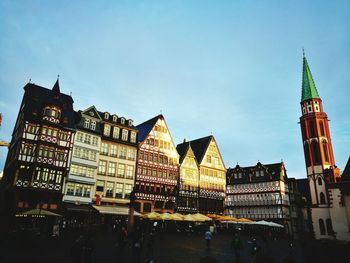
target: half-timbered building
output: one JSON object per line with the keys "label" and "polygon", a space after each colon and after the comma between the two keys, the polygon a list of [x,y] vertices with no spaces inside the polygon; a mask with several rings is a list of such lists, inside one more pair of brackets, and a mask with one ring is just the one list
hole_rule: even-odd
{"label": "half-timbered building", "polygon": [[99,112],[98,113],[100,120],[101,140],[96,180],[94,195],[93,199],[96,205],[95,207],[102,213],[106,211],[103,206],[109,206],[107,213],[114,214],[119,214],[118,209],[130,203],[130,194],[134,186],[136,166],[137,148],[137,130],[134,125],[132,119],[127,119],[108,112]]}
{"label": "half-timbered building", "polygon": [[185,141],[181,144],[177,145],[177,150],[180,156],[180,174],[177,202],[176,208],[177,212],[188,213],[195,213],[199,212],[199,169],[197,161],[191,146],[191,143]]}
{"label": "half-timbered building", "polygon": [[137,200],[135,202],[135,209],[140,212],[163,211],[174,212],[175,208],[176,200],[179,171],[179,156],[164,117],[163,115],[159,115],[137,126],[139,133],[138,142],[139,140],[139,149],[137,163],[137,170],[135,186],[135,195]]}
{"label": "half-timbered building", "polygon": [[235,217],[242,218],[246,218],[254,220],[260,220],[273,221],[285,225],[289,230],[290,218],[290,204],[286,170],[283,162],[263,165],[259,162],[254,166],[242,167],[237,164],[235,168],[229,168],[227,172],[227,186],[225,204],[225,214]]}
{"label": "half-timbered building", "polygon": [[7,190],[12,193],[8,195],[15,206],[14,213],[25,209],[36,208],[55,210],[59,209],[62,201],[62,192],[63,180],[68,176],[72,147],[74,138],[76,118],[73,108],[73,100],[71,96],[62,93],[61,94],[58,79],[52,89],[48,89],[29,82],[24,88],[25,92],[14,129],[5,166],[5,171],[3,180],[6,185]]}
{"label": "half-timbered building", "polygon": [[[199,187],[198,196],[198,204],[197,208],[200,213],[210,213],[223,214],[223,206],[226,189],[226,169],[224,163],[214,136],[209,136],[186,142],[178,145],[178,149],[185,148],[190,145],[198,165],[199,178],[198,189]],[[196,196],[193,192],[194,188],[193,187],[189,188],[184,185],[181,195],[189,195]],[[187,175],[186,173],[182,179],[182,180],[186,181]],[[183,190],[187,188],[192,190]],[[196,181],[192,181],[193,184]],[[189,201],[192,199],[186,199]]]}
{"label": "half-timbered building", "polygon": [[100,125],[101,119],[95,107],[92,106],[83,111],[78,111],[77,113],[80,117],[80,121],[76,127],[77,130],[75,136],[73,148],[73,153],[71,161],[70,170],[69,174],[65,181],[64,195],[63,200],[66,203],[70,203],[74,205],[66,205],[68,210],[77,211],[88,211],[87,206],[82,205],[91,204],[95,186],[101,139],[101,129]]}

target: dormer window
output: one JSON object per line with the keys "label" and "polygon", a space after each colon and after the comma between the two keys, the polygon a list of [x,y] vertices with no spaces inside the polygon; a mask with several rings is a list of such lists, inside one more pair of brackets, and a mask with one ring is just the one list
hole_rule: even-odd
{"label": "dormer window", "polygon": [[125,118],[122,117],[121,120],[121,124],[125,124]]}
{"label": "dormer window", "polygon": [[113,122],[117,122],[118,117],[115,115],[113,115]]}
{"label": "dormer window", "polygon": [[84,128],[89,128],[90,124],[90,119],[85,119],[84,122]]}
{"label": "dormer window", "polygon": [[53,106],[49,106],[44,108],[43,116],[43,120],[47,120],[55,123],[59,123],[59,121],[61,114],[61,110],[58,108]]}
{"label": "dormer window", "polygon": [[109,113],[106,112],[104,115],[104,117],[107,121],[109,118]]}
{"label": "dormer window", "polygon": [[129,126],[132,126],[133,124],[133,120],[129,120],[128,123]]}
{"label": "dormer window", "polygon": [[91,125],[90,128],[91,130],[95,130],[96,128],[96,121],[91,121]]}

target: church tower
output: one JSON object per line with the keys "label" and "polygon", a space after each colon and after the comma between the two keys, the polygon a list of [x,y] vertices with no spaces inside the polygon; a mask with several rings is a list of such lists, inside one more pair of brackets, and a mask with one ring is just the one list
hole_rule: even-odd
{"label": "church tower", "polygon": [[300,121],[306,168],[307,176],[309,185],[311,200],[311,215],[313,224],[313,228],[316,239],[321,238],[332,238],[334,234],[333,227],[334,205],[338,206],[340,204],[335,199],[340,193],[335,193],[334,187],[340,179],[340,171],[335,164],[327,114],[323,110],[322,101],[317,90],[305,55],[303,55],[302,97],[300,102],[302,114]]}
{"label": "church tower", "polygon": [[303,66],[302,89],[301,106],[302,116],[300,117],[300,121],[306,166],[309,183],[312,205],[317,207],[328,206],[329,204],[329,199],[327,194],[326,183],[336,182],[337,178],[339,174],[336,169],[333,152],[327,114],[323,110],[322,101],[319,95],[310,71],[306,57],[303,55]]}

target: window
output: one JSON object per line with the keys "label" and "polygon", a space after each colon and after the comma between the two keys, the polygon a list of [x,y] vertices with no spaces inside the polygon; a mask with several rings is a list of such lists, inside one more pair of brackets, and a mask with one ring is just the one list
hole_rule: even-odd
{"label": "window", "polygon": [[83,142],[83,137],[84,137],[82,132],[77,132],[76,136],[76,140],[79,142]]}
{"label": "window", "polygon": [[326,219],[326,223],[327,231],[328,235],[333,235],[334,233],[332,225],[332,223],[331,219],[327,218],[329,219]]}
{"label": "window", "polygon": [[116,183],[116,188],[115,197],[118,198],[122,198],[123,190],[123,184],[121,183]]}
{"label": "window", "polygon": [[107,124],[105,124],[104,127],[104,133],[102,133],[106,136],[110,136],[110,130],[111,126]]}
{"label": "window", "polygon": [[104,116],[104,117],[107,121],[109,118],[109,113],[105,113]]}
{"label": "window", "polygon": [[92,151],[90,151],[89,160],[96,161],[96,152]]}
{"label": "window", "polygon": [[325,197],[324,193],[322,191],[320,194],[320,204],[326,204]]}
{"label": "window", "polygon": [[314,159],[313,157],[314,164],[319,164],[321,160],[320,159],[320,153],[319,146],[317,142],[318,141],[313,140],[315,141],[312,141],[311,145],[312,147],[313,155]]}
{"label": "window", "polygon": [[114,183],[112,182],[107,182],[106,185],[106,197],[113,197],[113,193]]}
{"label": "window", "polygon": [[125,174],[125,165],[123,164],[118,164],[118,171],[117,176],[121,178],[124,178]]}
{"label": "window", "polygon": [[92,145],[96,145],[97,147],[98,143],[98,137],[94,136],[92,138]]}
{"label": "window", "polygon": [[82,196],[83,192],[83,185],[79,184],[76,184],[75,189],[75,196]]}
{"label": "window", "polygon": [[309,123],[310,127],[309,126],[310,137],[312,138],[316,137],[316,134],[315,125],[314,121],[310,121]]}
{"label": "window", "polygon": [[211,156],[209,155],[207,155],[207,162],[210,163],[211,163]]}
{"label": "window", "polygon": [[121,124],[125,124],[125,118],[122,117],[121,120]]}
{"label": "window", "polygon": [[129,179],[133,179],[133,166],[128,165],[127,167],[126,178]]}
{"label": "window", "polygon": [[135,160],[135,156],[136,155],[135,151],[136,153],[135,149],[131,148],[128,148],[127,150],[128,156],[126,157],[130,160]]}
{"label": "window", "polygon": [[115,115],[113,115],[113,122],[117,122],[117,116]]}
{"label": "window", "polygon": [[136,132],[132,131],[131,130],[131,134],[130,141],[134,143],[136,142]]}
{"label": "window", "polygon": [[306,142],[304,146],[305,159],[306,165],[306,166],[310,166],[310,155],[309,144]]}
{"label": "window", "polygon": [[321,187],[322,183],[322,180],[319,176],[318,181],[318,185],[320,185]]}
{"label": "window", "polygon": [[113,176],[115,176],[116,168],[116,163],[112,162],[109,162],[108,167],[108,175]]}
{"label": "window", "polygon": [[128,184],[125,184],[125,196],[124,197],[125,199],[129,199],[130,198],[130,194],[132,190],[132,185]]}
{"label": "window", "polygon": [[113,127],[113,138],[118,139],[119,138],[120,128],[118,127]]}
{"label": "window", "polygon": [[91,189],[91,187],[86,185],[84,185],[83,188],[83,196],[86,197],[90,197]]}
{"label": "window", "polygon": [[37,133],[38,129],[39,126],[29,123],[28,126],[28,130],[27,128],[28,132],[28,133],[35,134]]}
{"label": "window", "polygon": [[104,190],[104,183],[105,182],[101,181],[98,180],[96,184],[96,191],[99,192],[103,192]]}
{"label": "window", "polygon": [[319,121],[320,130],[321,136],[325,136],[324,126],[322,121]]}
{"label": "window", "polygon": [[85,118],[84,123],[84,128],[89,128],[90,126],[90,119]]}
{"label": "window", "polygon": [[131,120],[129,120],[128,123],[129,126],[132,126],[133,125],[133,121]]}
{"label": "window", "polygon": [[69,195],[74,195],[74,191],[75,185],[72,183],[67,183],[66,188],[67,186],[67,189],[66,194]]}
{"label": "window", "polygon": [[115,144],[111,145],[110,146],[110,156],[116,157],[118,153],[118,150],[117,145],[113,145]]}
{"label": "window", "polygon": [[328,147],[327,142],[324,140],[322,143],[324,158],[325,161],[328,162],[329,162]]}
{"label": "window", "polygon": [[57,171],[56,174],[56,181],[55,179],[56,184],[61,184],[62,177],[63,173],[62,171]]}
{"label": "window", "polygon": [[320,233],[321,235],[325,235],[326,232],[325,229],[324,221],[321,219],[319,219],[319,223]]}
{"label": "window", "polygon": [[128,130],[122,129],[122,139],[123,141],[127,141],[128,139]]}
{"label": "window", "polygon": [[87,134],[85,134],[84,141],[84,143],[91,144],[91,135]]}
{"label": "window", "polygon": [[101,146],[100,153],[103,155],[108,155],[108,144],[107,143],[103,143],[102,141]]}
{"label": "window", "polygon": [[105,174],[106,172],[107,162],[105,161],[100,160],[99,162],[98,169],[98,173],[101,174]]}
{"label": "window", "polygon": [[125,159],[126,159],[127,153],[127,148],[125,146],[121,146],[123,147],[120,147],[120,152],[119,157]]}
{"label": "window", "polygon": [[93,121],[91,121],[90,129],[92,130],[96,130],[96,121],[91,120]]}

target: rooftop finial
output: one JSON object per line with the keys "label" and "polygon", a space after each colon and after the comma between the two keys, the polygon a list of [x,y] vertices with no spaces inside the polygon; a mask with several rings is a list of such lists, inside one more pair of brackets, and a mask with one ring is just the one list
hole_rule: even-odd
{"label": "rooftop finial", "polygon": [[57,78],[58,80],[60,76],[60,75],[58,73]]}
{"label": "rooftop finial", "polygon": [[305,57],[305,53],[304,48],[302,48],[303,56],[304,59]]}
{"label": "rooftop finial", "polygon": [[31,77],[29,80],[29,83],[31,83]]}

